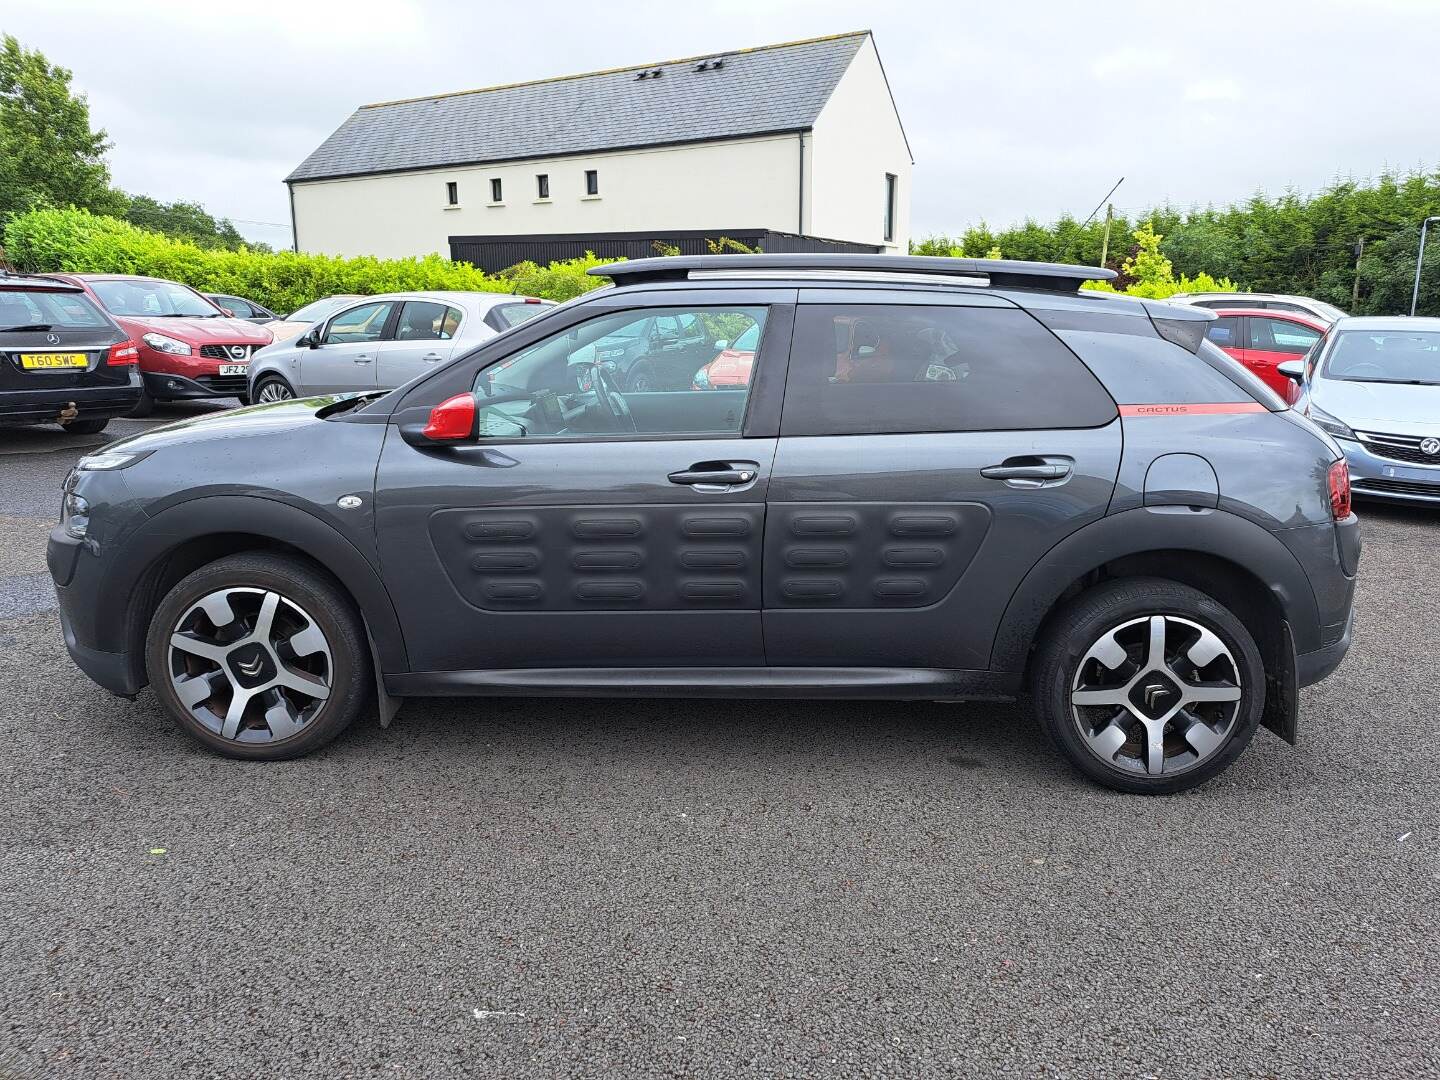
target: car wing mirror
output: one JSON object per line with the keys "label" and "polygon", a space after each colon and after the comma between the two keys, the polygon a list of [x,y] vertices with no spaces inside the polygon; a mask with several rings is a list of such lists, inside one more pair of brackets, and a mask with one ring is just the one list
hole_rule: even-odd
{"label": "car wing mirror", "polygon": [[235,314],[233,310],[227,307],[222,306],[220,309],[223,314],[227,317],[235,318]]}
{"label": "car wing mirror", "polygon": [[729,341],[725,339],[720,339],[713,342],[713,346],[717,351],[723,351],[729,347]]}
{"label": "car wing mirror", "polygon": [[399,431],[402,439],[413,447],[428,448],[472,444],[481,438],[512,438],[525,436],[527,432],[523,424],[490,408],[480,393],[474,391],[455,395],[433,407],[424,421],[400,424]]}
{"label": "car wing mirror", "polygon": [[1289,360],[1281,363],[1277,366],[1277,372],[1297,383],[1303,382],[1305,367],[1303,360]]}

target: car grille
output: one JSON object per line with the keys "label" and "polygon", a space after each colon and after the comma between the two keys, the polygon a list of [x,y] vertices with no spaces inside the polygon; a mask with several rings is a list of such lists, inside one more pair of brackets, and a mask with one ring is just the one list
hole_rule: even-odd
{"label": "car grille", "polygon": [[1375,478],[1355,479],[1352,483],[1352,490],[1357,494],[1364,494],[1368,493],[1419,496],[1440,500],[1440,477],[1437,477],[1437,483],[1429,483],[1383,478]]}
{"label": "car grille", "polygon": [[238,396],[248,392],[248,376],[201,376],[196,381],[223,396]]}
{"label": "car grille", "polygon": [[200,353],[202,357],[238,363],[247,361],[255,350],[254,346],[242,344],[241,348],[245,350],[242,356],[236,357],[229,351],[234,347],[230,345],[208,344],[201,346]]}
{"label": "car grille", "polygon": [[1403,462],[1440,466],[1440,452],[1429,454],[1420,449],[1420,445],[1425,439],[1421,437],[1356,431],[1356,435],[1366,450],[1377,456]]}

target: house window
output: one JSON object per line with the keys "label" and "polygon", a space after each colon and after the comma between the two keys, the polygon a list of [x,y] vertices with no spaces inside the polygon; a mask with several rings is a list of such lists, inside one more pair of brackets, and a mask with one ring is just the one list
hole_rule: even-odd
{"label": "house window", "polygon": [[502,180],[499,178],[490,178],[491,203],[499,203],[503,201],[503,193]]}
{"label": "house window", "polygon": [[537,174],[536,178],[537,190],[537,198],[542,199],[550,199],[550,187],[548,174]]}
{"label": "house window", "polygon": [[896,202],[897,190],[897,177],[893,174],[886,173],[885,178],[884,237],[885,242],[893,242],[895,237]]}
{"label": "house window", "polygon": [[587,196],[596,196],[599,194],[598,185],[598,170],[586,170],[585,175],[585,190]]}
{"label": "house window", "polygon": [[454,181],[450,181],[446,183],[446,189],[447,205],[454,206],[459,205],[458,188],[458,183]]}

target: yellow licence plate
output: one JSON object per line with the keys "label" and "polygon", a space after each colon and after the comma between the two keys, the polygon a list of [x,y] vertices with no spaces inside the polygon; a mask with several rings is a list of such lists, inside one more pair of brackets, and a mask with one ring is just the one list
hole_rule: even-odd
{"label": "yellow licence plate", "polygon": [[88,368],[88,357],[82,353],[22,353],[19,358],[22,369]]}

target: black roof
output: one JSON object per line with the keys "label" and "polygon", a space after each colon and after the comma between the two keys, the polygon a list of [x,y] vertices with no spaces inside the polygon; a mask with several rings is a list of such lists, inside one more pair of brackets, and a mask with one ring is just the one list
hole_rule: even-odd
{"label": "black roof", "polygon": [[1116,272],[1107,268],[1013,260],[829,253],[809,254],[686,256],[656,257],[609,264],[589,269],[590,274],[611,277],[617,284],[685,280],[693,273],[773,276],[790,272],[803,276],[814,272],[882,276],[894,274],[917,275],[940,278],[984,278],[993,286],[1038,289],[1048,291],[1072,291],[1088,280],[1108,281],[1117,277]]}
{"label": "black roof", "polygon": [[67,281],[42,275],[15,275],[0,268],[0,288],[13,289],[23,288],[56,291],[84,292],[83,288]]}

